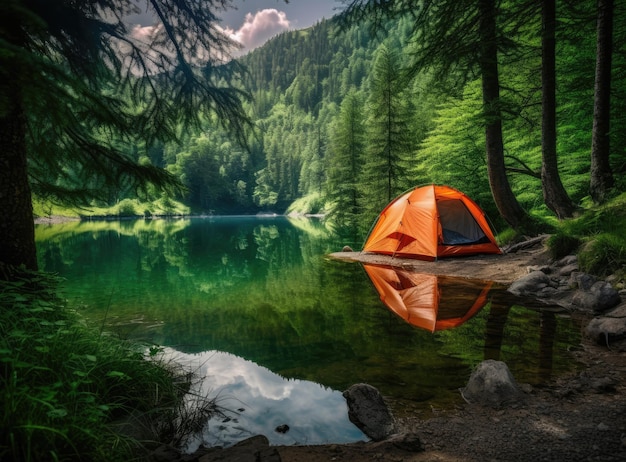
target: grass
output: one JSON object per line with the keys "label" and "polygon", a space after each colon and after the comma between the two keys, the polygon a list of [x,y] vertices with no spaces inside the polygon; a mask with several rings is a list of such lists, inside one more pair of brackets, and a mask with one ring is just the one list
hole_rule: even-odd
{"label": "grass", "polygon": [[550,239],[548,243],[553,257],[557,259],[571,253],[578,253],[580,269],[593,274],[604,276],[615,273],[623,278],[626,265],[626,235],[623,230],[626,229],[626,192],[614,198],[601,206],[590,207],[577,217],[560,223],[556,232]]}
{"label": "grass", "polygon": [[55,215],[59,216],[74,217],[100,217],[104,216],[111,217],[132,217],[175,216],[188,215],[191,209],[180,202],[166,197],[162,197],[155,200],[149,201],[144,201],[137,199],[126,198],[111,206],[103,206],[95,204],[78,209],[74,207],[69,208],[58,205],[51,204],[34,198],[33,203],[33,212],[36,217],[51,216]]}
{"label": "grass", "polygon": [[[191,385],[191,373],[158,359],[160,349],[142,347],[108,335],[87,325],[74,313],[66,307],[56,293],[57,280],[49,275],[34,273],[10,282],[0,281],[0,401],[2,408],[0,415],[0,460],[38,461],[42,460],[61,461],[65,460],[102,461],[137,460],[151,445],[165,441],[173,445],[180,444],[189,432],[198,430],[198,419],[205,419],[207,413],[219,411],[212,400],[204,399],[196,409],[185,410],[183,397]],[[123,429],[131,427],[136,429],[138,420],[143,423],[143,433],[130,435]]]}

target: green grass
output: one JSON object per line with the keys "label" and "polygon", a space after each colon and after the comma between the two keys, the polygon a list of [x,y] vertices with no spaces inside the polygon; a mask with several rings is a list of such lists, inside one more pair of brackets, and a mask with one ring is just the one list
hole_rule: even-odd
{"label": "green grass", "polygon": [[601,206],[592,206],[587,209],[578,217],[560,223],[556,232],[548,242],[553,257],[557,259],[571,253],[578,253],[580,269],[593,274],[604,276],[615,273],[623,277],[626,264],[626,235],[624,231],[626,227],[626,192],[614,198]]}
{"label": "green grass", "polygon": [[74,217],[93,217],[108,216],[131,217],[172,216],[188,215],[191,209],[180,202],[166,197],[162,197],[158,199],[150,201],[144,201],[137,199],[126,198],[111,206],[105,206],[93,204],[81,208],[71,207],[66,207],[47,203],[36,198],[33,199],[33,212],[36,217],[51,216],[55,215],[59,216]]}
{"label": "green grass", "polygon": [[[60,460],[103,461],[135,460],[150,443],[121,433],[119,424],[131,416],[144,422],[151,430],[150,434],[140,436],[150,441],[181,441],[185,432],[197,428],[191,415],[181,416],[182,397],[189,387],[191,375],[180,368],[157,360],[146,360],[158,353],[159,349],[142,347],[105,334],[87,325],[64,305],[56,293],[56,280],[48,275],[35,273],[11,282],[0,281],[0,404],[0,460],[18,460],[23,461]],[[206,399],[206,408],[213,409],[215,404]]]}
{"label": "green grass", "polygon": [[314,193],[306,196],[302,198],[296,200],[289,206],[287,210],[287,214],[291,213],[306,214],[319,214],[325,212],[326,204],[324,201],[324,199],[320,193]]}

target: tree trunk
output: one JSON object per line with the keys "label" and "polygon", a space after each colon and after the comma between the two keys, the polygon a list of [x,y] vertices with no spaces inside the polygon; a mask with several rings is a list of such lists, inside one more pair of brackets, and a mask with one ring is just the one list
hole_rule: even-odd
{"label": "tree trunk", "polygon": [[555,33],[556,21],[555,0],[542,0],[542,169],[541,173],[543,197],[546,205],[556,214],[559,219],[568,218],[572,216],[575,210],[575,206],[569,197],[561,181],[558,169],[557,153],[556,114],[556,75],[555,52]]}
{"label": "tree trunk", "polygon": [[0,217],[0,263],[16,266],[24,265],[27,270],[38,270],[34,232],[34,225],[31,194],[27,171],[26,128],[26,118],[21,101],[20,93],[14,84],[8,103],[10,109],[0,117]]}
{"label": "tree trunk", "polygon": [[529,224],[529,217],[519,204],[512,191],[505,169],[501,116],[497,54],[496,19],[496,10],[493,0],[479,0],[480,12],[480,34],[481,48],[480,65],[482,77],[482,85],[484,112],[486,123],[485,132],[487,165],[490,188],[496,205],[501,216],[516,230],[522,229]]}
{"label": "tree trunk", "polygon": [[609,190],[615,184],[609,160],[610,150],[610,100],[611,80],[613,18],[614,0],[598,0],[596,70],[594,92],[594,113],[592,135],[591,164],[590,193],[594,202],[599,203],[604,201]]}

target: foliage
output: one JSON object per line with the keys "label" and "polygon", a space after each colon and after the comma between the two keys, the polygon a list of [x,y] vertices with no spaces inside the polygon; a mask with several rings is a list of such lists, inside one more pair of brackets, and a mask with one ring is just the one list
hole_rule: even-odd
{"label": "foliage", "polygon": [[609,233],[602,233],[589,240],[583,247],[578,255],[579,261],[581,268],[590,273],[602,276],[606,276],[616,272],[620,272],[622,279],[625,275],[623,270],[626,266],[626,239],[620,235]]}
{"label": "foliage", "polygon": [[324,214],[326,210],[326,204],[324,198],[321,194],[317,193],[313,193],[299,199],[293,202],[287,210],[286,213],[288,214],[292,211],[296,213],[317,215],[318,214]]}
{"label": "foliage", "polygon": [[130,416],[154,428],[150,439],[171,441],[180,436],[172,433],[173,423],[179,420],[176,410],[189,383],[185,371],[163,362],[145,360],[159,350],[151,349],[147,354],[139,346],[105,334],[88,326],[64,305],[57,293],[58,280],[50,274],[38,273],[10,282],[0,282],[0,332],[0,400],[4,403],[0,417],[0,459],[5,460],[37,461],[42,460],[76,460],[113,461],[134,459],[141,443],[126,434],[121,423]]}
{"label": "foliage", "polygon": [[[21,70],[20,77],[10,76],[5,79],[19,84],[30,126],[29,153],[32,184],[40,195],[77,199],[86,195],[100,195],[106,186],[126,188],[142,184],[137,179],[149,180],[162,185],[175,179],[149,164],[140,164],[132,151],[142,143],[147,146],[160,139],[175,139],[183,126],[198,126],[204,117],[217,114],[222,125],[235,128],[241,136],[246,119],[239,100],[245,95],[239,90],[221,84],[231,77],[236,77],[236,62],[229,66],[219,65],[219,57],[227,56],[232,43],[216,26],[215,11],[225,7],[225,1],[210,1],[209,7],[193,8],[158,2],[147,2],[148,8],[163,9],[159,18],[164,24],[149,37],[138,38],[124,22],[126,16],[135,12],[137,8],[124,0],[71,4],[48,2],[29,5],[29,10],[18,7],[20,2],[12,1],[5,6],[4,17],[21,25],[27,33],[22,44],[6,30],[2,69]],[[201,68],[197,66],[200,56],[210,61]],[[3,84],[2,91],[9,91],[13,86]],[[33,81],[29,76],[44,76]]]}
{"label": "foliage", "polygon": [[626,239],[621,231],[626,228],[626,194],[622,194],[603,205],[590,208],[576,218],[561,223],[556,234],[550,239],[549,244],[555,258],[561,257],[580,246],[578,254],[581,268],[593,274],[606,275],[622,270],[626,265]]}
{"label": "foliage", "polygon": [[[418,73],[417,51],[424,51],[427,42],[407,39],[414,33],[433,44],[450,39],[454,30],[414,30],[416,13],[424,18],[452,7],[460,26],[468,26],[476,2],[465,2],[466,8],[459,9],[458,2],[441,2],[421,12],[412,1],[388,2],[401,8],[393,13],[394,19],[373,13],[364,15],[362,25],[337,27],[343,18],[326,19],[306,30],[285,32],[238,60],[248,71],[238,88],[253,97],[242,106],[258,130],[246,140],[250,150],[240,149],[229,134],[210,117],[201,116],[201,127],[177,142],[164,144],[140,142],[125,147],[129,155],[147,164],[163,166],[188,189],[175,197],[189,206],[192,213],[244,213],[293,211],[300,198],[321,194],[333,221],[340,226],[367,228],[387,198],[411,186],[432,182],[450,184],[473,197],[500,228],[505,226],[495,206],[487,175],[480,81],[475,75],[476,51],[465,38],[456,38],[462,60],[454,65],[455,56],[427,55],[431,67]],[[540,179],[541,165],[540,18],[536,5],[503,3],[498,27],[504,36],[500,55],[501,103],[506,169],[511,187],[522,208],[534,217],[549,220],[553,215],[544,204]],[[569,5],[558,9],[557,52],[557,146],[561,179],[570,197],[579,205],[588,194],[592,119],[595,42],[595,17],[592,5],[576,9]],[[391,194],[377,194],[374,185],[389,177],[389,170],[372,164],[372,153],[382,138],[372,123],[384,113],[371,104],[380,98],[373,83],[380,78],[380,57],[383,46],[390,56],[400,57],[393,73],[404,80],[409,66],[411,78],[391,91],[390,96],[404,105],[396,109],[404,125],[394,133],[408,137],[402,155],[394,160],[398,183]],[[624,8],[618,5],[615,12],[615,63],[612,150],[618,192],[624,188],[623,137],[623,103],[624,60],[618,51],[624,48]],[[346,133],[347,107],[355,103],[354,98],[359,102],[362,132],[349,142]],[[108,199],[110,206],[135,194],[132,188],[124,188]],[[381,199],[367,213],[363,204],[373,204],[363,194]],[[373,2],[359,1],[347,3],[363,6]],[[437,27],[445,27],[445,21],[437,21]],[[444,77],[437,71],[448,69]],[[384,31],[379,38],[373,31]]]}

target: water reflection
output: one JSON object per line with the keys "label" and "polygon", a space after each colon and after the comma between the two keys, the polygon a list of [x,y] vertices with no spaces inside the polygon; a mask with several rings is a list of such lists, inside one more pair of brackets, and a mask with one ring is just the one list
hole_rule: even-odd
{"label": "water reflection", "polygon": [[[474,317],[489,304],[484,333],[484,359],[501,360],[503,341],[507,336],[504,331],[507,326],[512,307],[517,304],[529,304],[530,300],[522,300],[506,291],[506,286],[492,282],[478,279],[437,275],[412,271],[408,269],[388,265],[370,264],[362,264],[381,300],[392,312],[411,325],[434,333],[440,331],[459,327]],[[537,374],[540,382],[552,377],[555,340],[557,332],[557,313],[553,307],[545,306],[535,300],[533,306],[539,316],[538,335],[538,359]]]}
{"label": "water reflection", "polygon": [[433,332],[460,326],[475,315],[487,304],[489,292],[494,282],[479,280],[414,272],[396,267],[383,265],[363,264],[364,268],[378,292],[383,303],[395,313],[411,325]]}
{"label": "water reflection", "polygon": [[[580,330],[568,316],[531,309],[497,286],[477,286],[461,299],[463,281],[437,281],[441,293],[436,317],[456,325],[455,329],[427,330],[411,325],[382,304],[375,288],[361,265],[324,257],[337,249],[337,240],[319,220],[290,220],[284,217],[214,218],[206,219],[79,223],[36,226],[40,267],[46,271],[53,271],[65,278],[64,289],[69,306],[75,307],[90,323],[126,338],[169,347],[199,358],[212,351],[228,352],[235,365],[245,360],[302,386],[340,392],[355,383],[368,382],[392,400],[404,400],[423,409],[460,403],[459,388],[465,385],[473,367],[485,358],[494,357],[506,362],[519,383],[541,384],[547,370],[554,375],[571,367],[570,346],[579,344]],[[305,438],[291,431],[285,435],[304,442],[318,440],[314,428]],[[262,394],[250,392],[245,404],[252,406]],[[488,290],[486,306],[479,308],[482,292]],[[292,415],[308,413],[297,408]]]}
{"label": "water reflection", "polygon": [[[227,446],[254,435],[261,434],[267,436],[272,445],[343,443],[368,440],[366,436],[348,420],[346,403],[342,393],[309,381],[285,378],[252,362],[228,353],[217,351],[208,351],[198,354],[186,354],[170,349],[167,353],[179,362],[190,366],[202,380],[196,392],[201,396],[215,397],[224,414],[213,416],[206,424],[202,432],[187,444],[187,452],[194,452],[201,444],[205,446]],[[288,425],[288,430],[280,432],[275,428]]]}

